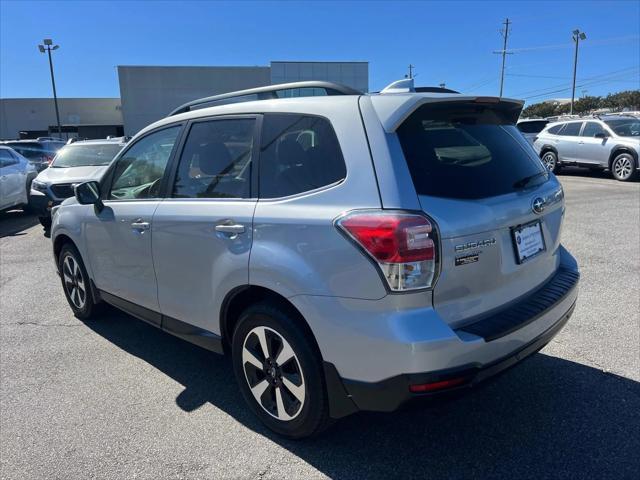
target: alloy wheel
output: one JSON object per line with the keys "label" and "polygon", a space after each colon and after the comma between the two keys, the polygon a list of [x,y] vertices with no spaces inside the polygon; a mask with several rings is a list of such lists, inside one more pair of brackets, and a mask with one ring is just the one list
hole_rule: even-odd
{"label": "alloy wheel", "polygon": [[617,158],[614,163],[613,168],[616,177],[622,180],[628,179],[631,175],[633,170],[633,166],[630,157],[624,155]]}
{"label": "alloy wheel", "polygon": [[74,257],[72,255],[68,255],[64,258],[63,265],[63,276],[65,289],[71,301],[76,308],[80,310],[84,308],[86,301],[86,292],[85,283],[81,269]]}
{"label": "alloy wheel", "polygon": [[263,326],[259,326],[252,329],[245,337],[242,349],[242,361],[245,377],[251,392],[258,404],[271,416],[282,421],[291,421],[299,415],[305,403],[306,394],[305,389],[305,379],[298,358],[291,346],[284,337],[274,330]]}
{"label": "alloy wheel", "polygon": [[549,152],[544,155],[542,159],[543,164],[546,166],[549,171],[553,171],[555,168],[556,163],[556,159],[554,154]]}

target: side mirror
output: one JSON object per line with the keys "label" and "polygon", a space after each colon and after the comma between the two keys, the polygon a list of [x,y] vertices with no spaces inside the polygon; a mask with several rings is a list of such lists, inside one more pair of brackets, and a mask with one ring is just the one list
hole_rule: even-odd
{"label": "side mirror", "polygon": [[595,138],[604,139],[608,138],[610,136],[607,133],[603,132],[599,132],[594,135]]}
{"label": "side mirror", "polygon": [[100,197],[100,184],[96,181],[89,181],[76,185],[74,188],[76,198],[79,203],[85,205],[93,204],[99,212],[102,210],[104,206]]}

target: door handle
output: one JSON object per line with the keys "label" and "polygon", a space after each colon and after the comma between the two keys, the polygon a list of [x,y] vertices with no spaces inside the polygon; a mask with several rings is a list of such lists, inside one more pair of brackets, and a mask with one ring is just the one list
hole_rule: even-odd
{"label": "door handle", "polygon": [[578,144],[580,145],[584,144],[584,141],[579,141]]}
{"label": "door handle", "polygon": [[146,222],[141,219],[134,220],[131,224],[132,229],[139,230],[139,231],[148,230],[150,227],[150,223]]}
{"label": "door handle", "polygon": [[221,224],[215,226],[215,230],[218,232],[226,233],[234,235],[237,235],[245,232],[245,226],[238,224]]}

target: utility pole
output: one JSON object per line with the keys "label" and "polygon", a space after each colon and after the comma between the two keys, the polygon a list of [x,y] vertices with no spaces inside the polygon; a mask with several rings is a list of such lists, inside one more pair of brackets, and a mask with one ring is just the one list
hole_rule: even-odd
{"label": "utility pole", "polygon": [[408,77],[410,79],[414,78],[413,77],[413,69],[416,67],[411,64],[409,64],[408,67],[409,72]]}
{"label": "utility pole", "polygon": [[52,46],[54,42],[50,39],[44,39],[44,45],[38,45],[39,50],[41,53],[48,52],[48,57],[53,91],[54,101],[56,116],[57,126],[59,138],[62,139],[62,135],[57,97],[54,74],[52,60],[51,51],[59,48],[59,45]]}
{"label": "utility pole", "polygon": [[573,71],[573,78],[572,93],[570,109],[570,115],[573,114],[575,95],[576,78],[577,70],[578,53],[579,43],[580,40],[586,40],[586,34],[577,29],[572,32],[572,37],[575,44],[574,66]]}
{"label": "utility pole", "polygon": [[505,28],[500,31],[504,39],[503,49],[499,51],[494,51],[493,53],[502,55],[502,62],[500,84],[500,91],[499,96],[502,97],[503,93],[504,80],[504,76],[506,60],[506,55],[514,52],[507,52],[507,45],[509,33],[509,28],[512,22],[506,17],[504,24]]}

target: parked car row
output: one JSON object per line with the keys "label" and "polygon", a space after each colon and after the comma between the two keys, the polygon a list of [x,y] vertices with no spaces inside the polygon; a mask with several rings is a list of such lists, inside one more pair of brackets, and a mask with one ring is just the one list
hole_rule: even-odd
{"label": "parked car row", "polygon": [[35,140],[16,140],[3,142],[4,145],[10,147],[21,155],[26,158],[35,166],[38,171],[42,171],[49,166],[59,149],[65,145],[64,141],[47,137],[41,137]]}
{"label": "parked car row", "polygon": [[66,199],[74,195],[73,185],[91,180],[99,180],[112,160],[125,144],[125,140],[121,138],[112,138],[114,139],[78,141],[66,145],[60,149],[48,168],[40,172],[31,184],[30,196],[32,209],[36,212],[42,225],[47,231],[51,224],[51,209]]}
{"label": "parked car row", "polygon": [[[102,140],[76,141],[63,144],[45,139],[39,139],[35,141],[13,141],[0,144],[0,211],[18,208],[35,212],[47,232],[51,224],[50,214],[52,207],[59,204],[65,199],[74,196],[73,186],[86,181],[99,179],[115,156],[127,142],[127,136]],[[35,152],[43,152],[42,147],[45,143],[49,149],[47,153],[55,156],[51,159],[42,160]],[[20,154],[17,150],[32,154],[32,160]],[[55,143],[58,149],[54,152],[51,143]]]}

